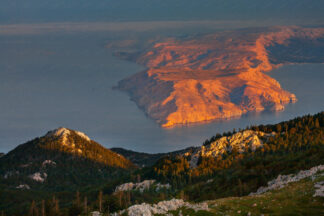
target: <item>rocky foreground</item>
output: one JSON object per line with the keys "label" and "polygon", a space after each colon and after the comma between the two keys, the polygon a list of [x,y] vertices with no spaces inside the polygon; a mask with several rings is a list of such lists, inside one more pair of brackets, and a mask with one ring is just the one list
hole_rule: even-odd
{"label": "rocky foreground", "polygon": [[208,211],[208,204],[205,202],[200,203],[196,204],[192,204],[184,201],[181,199],[173,199],[166,201],[162,201],[156,204],[150,204],[144,203],[136,205],[131,206],[127,209],[124,210],[117,213],[111,215],[116,216],[121,215],[126,213],[129,216],[150,216],[158,214],[167,215],[174,215],[172,214],[168,214],[169,211],[173,211],[178,209],[180,208],[184,208],[193,209],[194,211],[198,211],[203,210]]}
{"label": "rocky foreground", "polygon": [[[259,188],[256,193],[250,193],[250,195],[259,195],[271,190],[280,189],[284,187],[288,184],[293,182],[297,182],[303,179],[310,177],[315,178],[314,176],[319,172],[320,172],[324,171],[324,165],[320,165],[307,170],[303,170],[296,174],[284,175],[280,175],[275,179],[269,181],[267,186]],[[318,182],[320,183],[315,184],[316,191],[314,195],[315,196],[320,196],[324,196],[323,190],[324,192],[324,187],[323,182]]]}
{"label": "rocky foreground", "polygon": [[122,46],[126,46],[131,49],[132,43],[122,43],[120,49],[125,51],[116,53],[119,57],[136,62],[148,68],[146,70],[129,77],[119,82],[118,88],[127,92],[140,108],[144,110],[146,114],[164,127],[174,126],[174,125],[237,117],[249,112],[268,110],[283,110],[285,104],[297,101],[295,95],[282,89],[279,83],[265,73],[284,64],[297,63],[324,63],[324,28],[276,27],[271,28],[246,29],[235,31],[229,31],[212,34],[181,38],[182,39],[171,38],[146,42],[143,50],[125,50]]}
{"label": "rocky foreground", "polygon": [[[276,202],[276,199],[281,199],[282,194],[289,192],[292,196],[295,193],[301,194],[311,199],[314,197],[319,198],[319,202],[324,196],[324,181],[320,181],[324,175],[324,165],[320,165],[307,170],[302,170],[296,174],[284,175],[280,175],[275,179],[268,182],[268,186],[259,188],[257,192],[244,197],[232,197],[211,201],[207,201],[199,203],[192,203],[186,202],[181,199],[173,199],[159,202],[156,204],[150,204],[144,203],[130,206],[130,207],[124,210],[111,214],[115,216],[121,215],[136,216],[141,215],[141,216],[164,215],[175,215],[170,212],[180,211],[177,215],[182,215],[181,210],[178,209],[188,209],[194,211],[189,215],[204,215],[203,212],[210,212],[210,215],[223,215],[222,211],[226,210],[226,211],[237,208],[240,210],[232,211],[230,215],[253,215],[250,213],[256,210],[258,206],[263,205],[261,209],[266,212],[271,210],[264,210],[271,207],[264,205],[272,205],[272,202]],[[301,185],[300,181],[307,178],[311,180],[307,182],[307,188],[304,188],[303,182]],[[294,181],[298,185],[291,185]],[[280,193],[278,189],[285,189]],[[286,203],[287,207],[292,204]],[[237,203],[242,201],[242,205]],[[313,192],[312,187],[316,190]],[[283,207],[286,204],[282,203]],[[265,193],[271,191],[271,193]],[[313,199],[312,202],[316,202]],[[278,207],[282,209],[282,206]],[[198,214],[199,210],[201,214]],[[290,187],[288,187],[289,183]]]}

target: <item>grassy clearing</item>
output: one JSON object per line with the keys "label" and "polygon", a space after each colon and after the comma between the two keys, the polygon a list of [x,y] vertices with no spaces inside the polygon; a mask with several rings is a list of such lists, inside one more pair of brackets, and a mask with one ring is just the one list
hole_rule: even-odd
{"label": "grassy clearing", "polygon": [[[205,211],[202,210],[198,211],[197,212],[192,209],[182,208],[179,209],[175,211],[171,211],[167,213],[174,215],[172,216],[177,216],[181,215],[185,216],[189,215],[188,216],[194,215],[195,216],[214,216],[215,214],[211,212]],[[163,216],[161,215],[157,214],[154,216]]]}
{"label": "grassy clearing", "polygon": [[302,215],[324,215],[324,198],[317,197],[313,197],[314,191],[314,184],[315,182],[324,180],[324,176],[320,176],[313,181],[309,178],[300,181],[295,183],[291,183],[282,189],[271,191],[261,195],[240,197],[225,198],[209,202],[213,215],[250,215],[270,215],[295,215],[293,216]]}
{"label": "grassy clearing", "polygon": [[175,211],[170,212],[173,216],[183,215],[194,216],[227,215],[255,215],[259,216],[276,215],[294,216],[303,215],[317,215],[315,216],[324,215],[324,198],[320,197],[313,197],[314,191],[314,184],[319,181],[324,181],[324,176],[318,175],[314,181],[309,178],[290,184],[282,189],[271,191],[261,195],[238,197],[232,197],[220,199],[212,201],[208,201],[208,204],[211,210],[210,212],[202,211],[195,212],[194,210],[182,208]]}

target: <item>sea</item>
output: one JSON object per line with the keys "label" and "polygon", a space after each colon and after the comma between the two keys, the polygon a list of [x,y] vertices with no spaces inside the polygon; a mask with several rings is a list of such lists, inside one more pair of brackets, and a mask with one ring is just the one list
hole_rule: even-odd
{"label": "sea", "polygon": [[240,118],[180,126],[169,128],[162,128],[151,119],[146,116],[129,97],[126,93],[113,89],[120,80],[145,69],[135,63],[122,60],[113,55],[113,51],[105,45],[124,38],[129,39],[137,38],[142,35],[155,37],[160,36],[180,36],[222,30],[224,26],[215,29],[195,28],[180,29],[179,25],[167,28],[167,24],[160,26],[151,24],[146,28],[137,28],[131,25],[127,27],[100,25],[93,27],[88,23],[76,27],[71,24],[65,25],[48,26],[44,24],[40,27],[33,25],[0,28],[0,152],[8,152],[20,144],[32,139],[43,135],[48,131],[60,127],[65,127],[84,132],[92,139],[108,148],[115,147],[120,147],[136,151],[152,153],[173,151],[192,146],[199,146],[207,139],[216,134],[253,125],[277,123],[303,115],[316,113],[324,110],[324,64],[298,64],[286,65],[272,71],[269,75],[279,81],[283,89],[290,91],[297,96],[298,102],[286,106],[285,110],[278,112],[267,111],[258,113],[251,113]]}

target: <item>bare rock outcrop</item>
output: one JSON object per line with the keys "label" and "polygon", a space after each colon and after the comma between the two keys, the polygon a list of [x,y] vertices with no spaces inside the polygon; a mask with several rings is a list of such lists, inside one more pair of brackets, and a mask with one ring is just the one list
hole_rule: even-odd
{"label": "bare rock outcrop", "polygon": [[65,145],[74,145],[69,143],[68,142],[68,137],[71,133],[72,131],[78,135],[80,137],[88,141],[92,140],[86,135],[82,132],[69,129],[67,128],[61,127],[54,130],[48,132],[45,136],[48,137],[55,137],[61,139],[62,139],[62,144]]}
{"label": "bare rock outcrop", "polygon": [[136,183],[131,182],[122,184],[116,187],[115,192],[124,191],[137,190],[141,192],[142,192],[149,189],[153,186],[157,187],[156,188],[156,191],[158,191],[161,189],[166,188],[164,189],[168,189],[172,186],[169,184],[165,184],[157,183],[156,180],[144,180],[144,181]]}
{"label": "bare rock outcrop", "polygon": [[30,175],[29,178],[37,182],[43,183],[46,179],[47,177],[47,173],[43,172],[37,172],[35,173]]}
{"label": "bare rock outcrop", "polygon": [[150,204],[144,203],[130,206],[129,208],[118,213],[115,213],[111,215],[116,216],[124,213],[127,212],[128,216],[151,216],[157,214],[167,214],[169,210],[170,211],[173,211],[183,207],[192,209],[196,211],[203,210],[207,211],[209,210],[208,205],[206,202],[199,203],[197,204],[193,204],[186,202],[181,199],[173,199],[166,201],[162,201],[156,204]]}
{"label": "bare rock outcrop", "polygon": [[30,188],[30,186],[26,184],[21,184],[17,186],[16,189],[29,190]]}
{"label": "bare rock outcrop", "polygon": [[73,133],[88,142],[91,142],[91,140],[87,135],[82,132],[62,127],[60,127],[56,129],[48,132],[45,136],[46,137],[52,138],[55,139],[59,139],[62,145],[69,149],[69,151],[80,154],[84,151],[80,148],[79,149],[73,139],[69,139],[69,138]]}
{"label": "bare rock outcrop", "polygon": [[312,196],[317,197],[324,197],[324,181],[320,181],[322,182],[318,182],[314,185],[315,189],[315,194]]}
{"label": "bare rock outcrop", "polygon": [[[319,172],[324,171],[324,165],[320,165],[312,168],[308,170],[303,170],[294,175],[295,174],[285,175],[279,175],[277,178],[270,181],[269,181],[267,186],[265,187],[261,187],[254,193],[250,193],[250,195],[255,195],[262,194],[270,190],[279,189],[284,187],[288,184],[292,182],[296,182],[308,177],[314,176],[315,174]],[[319,189],[321,188],[319,184]]]}
{"label": "bare rock outcrop", "polygon": [[267,133],[250,130],[244,130],[246,131],[238,132],[230,136],[224,136],[220,138],[208,145],[203,146],[192,153],[188,152],[183,155],[191,157],[189,162],[191,168],[196,167],[199,157],[218,157],[226,153],[231,153],[232,151],[236,151],[239,153],[243,153],[249,150],[254,151],[259,148],[263,147],[263,140],[267,139],[274,134],[267,134]]}

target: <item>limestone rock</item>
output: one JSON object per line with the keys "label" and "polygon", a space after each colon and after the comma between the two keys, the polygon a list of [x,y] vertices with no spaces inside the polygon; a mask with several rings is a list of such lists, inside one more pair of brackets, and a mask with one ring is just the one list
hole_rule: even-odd
{"label": "limestone rock", "polygon": [[315,194],[312,196],[317,197],[324,197],[324,181],[320,181],[322,182],[318,182],[314,185],[315,189]]}
{"label": "limestone rock", "polygon": [[[194,152],[191,156],[189,163],[191,167],[196,167],[199,157],[218,157],[226,153],[230,153],[234,150],[239,153],[243,153],[249,150],[254,151],[259,148],[263,147],[263,143],[262,139],[266,139],[274,134],[268,134],[251,130],[246,130],[241,132],[238,132],[230,136],[224,136],[220,138],[208,145],[203,146]],[[186,154],[187,157],[191,154]]]}
{"label": "limestone rock", "polygon": [[156,191],[158,191],[164,188],[168,189],[172,186],[170,184],[166,184],[156,183],[156,180],[144,180],[144,181],[137,183],[135,183],[131,182],[122,184],[116,187],[115,192],[124,191],[137,190],[141,192],[142,192],[149,189],[154,185],[156,187]]}
{"label": "limestone rock", "polygon": [[[280,175],[275,179],[272,180],[268,182],[268,186],[264,187],[260,187],[255,193],[250,193],[250,195],[255,195],[262,194],[270,190],[278,189],[282,188],[288,184],[288,183],[300,181],[300,180],[305,178],[314,176],[315,174],[319,172],[324,171],[324,165],[320,165],[312,168],[308,170],[303,170],[299,172],[295,175],[292,174],[288,175]],[[318,185],[319,193],[320,195],[321,191],[319,191],[323,188],[322,184],[319,184],[314,186],[317,187]]]}
{"label": "limestone rock", "polygon": [[30,186],[26,184],[23,184],[19,185],[15,188],[19,189],[26,190],[24,189],[29,190],[30,188]]}
{"label": "limestone rock", "polygon": [[204,202],[202,203],[195,204],[191,204],[182,200],[183,199],[170,199],[172,200],[164,201],[160,201],[159,203],[151,205],[151,204],[144,203],[130,206],[129,208],[122,211],[121,212],[112,214],[114,216],[120,215],[121,214],[127,212],[128,216],[140,216],[138,215],[145,216],[151,216],[157,214],[167,214],[169,210],[170,211],[176,210],[183,207],[192,209],[196,211],[202,210],[209,211],[208,204]]}

